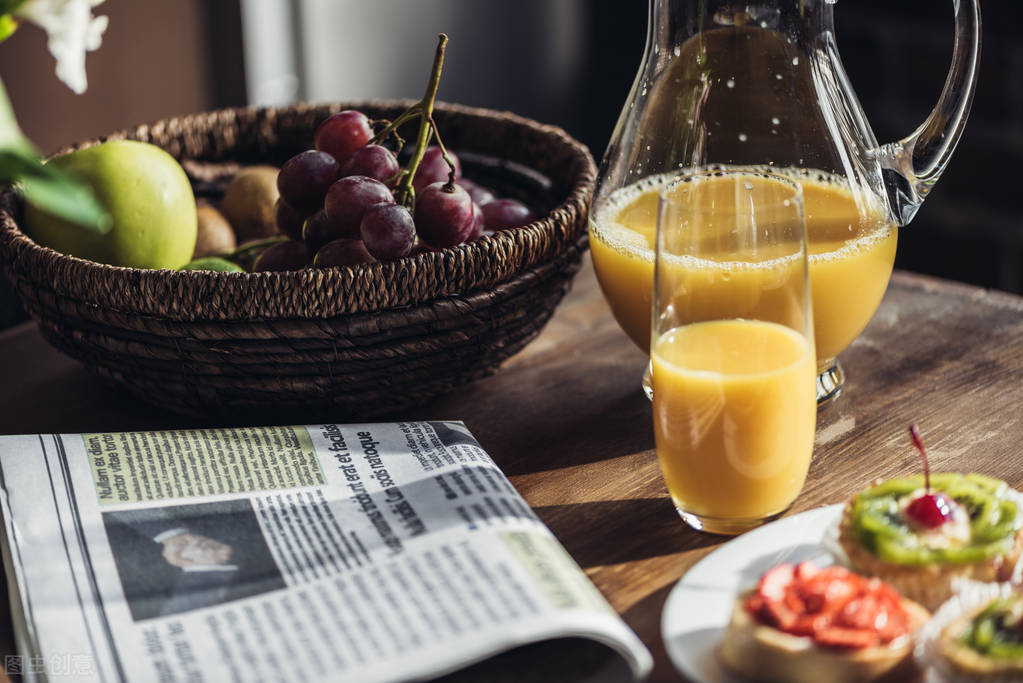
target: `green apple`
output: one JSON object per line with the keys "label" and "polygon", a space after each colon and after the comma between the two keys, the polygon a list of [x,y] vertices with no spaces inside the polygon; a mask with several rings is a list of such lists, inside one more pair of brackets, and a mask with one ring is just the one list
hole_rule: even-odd
{"label": "green apple", "polygon": [[48,162],[77,176],[90,186],[101,204],[110,214],[113,226],[107,234],[101,234],[88,230],[28,205],[25,214],[27,232],[37,243],[77,257],[118,266],[145,268],[177,268],[191,259],[197,236],[196,204],[189,180],[179,163],[163,149],[147,143],[117,140],[105,142],[52,159]]}

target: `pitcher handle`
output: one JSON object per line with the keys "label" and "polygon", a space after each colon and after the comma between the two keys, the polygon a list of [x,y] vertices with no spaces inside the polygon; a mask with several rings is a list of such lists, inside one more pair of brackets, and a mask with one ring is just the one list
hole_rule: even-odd
{"label": "pitcher handle", "polygon": [[938,102],[925,122],[909,136],[899,141],[883,145],[879,150],[879,158],[890,207],[894,218],[901,227],[908,224],[945,168],[966,124],[975,91],[980,55],[981,25],[979,0],[953,0],[955,16],[955,39],[952,63]]}

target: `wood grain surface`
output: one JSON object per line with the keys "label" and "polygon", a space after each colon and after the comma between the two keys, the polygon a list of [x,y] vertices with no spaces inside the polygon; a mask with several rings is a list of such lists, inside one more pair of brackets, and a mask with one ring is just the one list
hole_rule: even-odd
{"label": "wood grain surface", "polygon": [[[663,484],[654,454],[650,406],[638,387],[646,358],[617,327],[600,293],[589,264],[576,278],[574,289],[540,337],[493,376],[395,418],[462,419],[584,570],[655,655],[656,665],[651,681],[681,681],[668,660],[660,635],[661,610],[668,593],[687,568],[726,539],[689,530],[678,519]],[[848,378],[842,396],[819,412],[815,453],[808,480],[791,513],[842,501],[874,480],[919,471],[918,458],[905,431],[912,421],[920,426],[935,470],[981,471],[1023,486],[1023,298],[896,272],[882,306],[863,335],[840,357]],[[0,334],[0,433],[69,432],[206,426],[200,422],[145,407],[105,387],[74,362],[47,346],[29,323]],[[1,620],[4,652],[12,652],[9,618]]]}

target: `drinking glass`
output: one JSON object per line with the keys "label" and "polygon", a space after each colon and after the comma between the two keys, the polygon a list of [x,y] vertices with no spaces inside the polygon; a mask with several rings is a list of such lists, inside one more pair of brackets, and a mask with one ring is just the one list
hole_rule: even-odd
{"label": "drinking glass", "polygon": [[784,176],[755,170],[698,170],[680,174],[659,193],[656,242],[651,345],[653,416],[657,454],[668,490],[682,519],[695,529],[724,534],[738,534],[779,516],[791,505],[802,488],[811,459],[816,419],[816,364],[801,185]]}

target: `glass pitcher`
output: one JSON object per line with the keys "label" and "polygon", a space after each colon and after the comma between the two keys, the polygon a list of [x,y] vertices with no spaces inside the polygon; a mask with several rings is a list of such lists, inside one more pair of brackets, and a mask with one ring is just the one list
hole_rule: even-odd
{"label": "glass pitcher", "polygon": [[955,41],[953,62],[937,106],[917,130],[899,142],[879,145],[853,92],[838,55],[833,16],[834,0],[764,0],[750,4],[720,0],[650,0],[646,49],[640,69],[604,157],[590,214],[590,248],[598,280],[619,324],[645,353],[650,350],[652,282],[658,190],[680,170],[704,167],[763,168],[792,177],[803,186],[808,236],[818,370],[818,403],[837,397],[845,379],[835,357],[859,335],[874,313],[886,289],[894,261],[898,227],[910,221],[947,164],[964,127],[974,93],[980,46],[979,0],[955,0]]}

